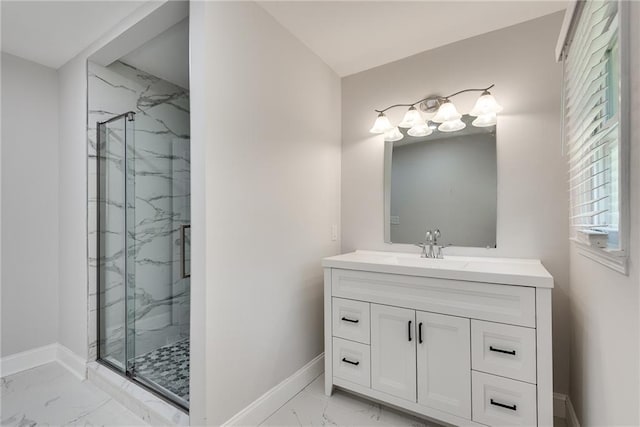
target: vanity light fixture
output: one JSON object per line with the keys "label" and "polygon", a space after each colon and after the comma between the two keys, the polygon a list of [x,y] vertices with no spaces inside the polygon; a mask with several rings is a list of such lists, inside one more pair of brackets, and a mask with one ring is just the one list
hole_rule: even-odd
{"label": "vanity light fixture", "polygon": [[478,116],[477,118],[473,120],[472,125],[478,127],[487,127],[495,125],[497,122],[497,118],[496,113],[486,113],[488,114],[483,114]]}
{"label": "vanity light fixture", "polygon": [[474,107],[469,114],[472,116],[478,116],[490,114],[495,114],[501,112],[503,109],[503,107],[499,105],[491,93],[487,90],[485,90],[476,102]]}
{"label": "vanity light fixture", "polygon": [[394,129],[389,120],[383,112],[379,112],[379,114],[375,122],[373,127],[370,129],[370,133],[380,134]]}
{"label": "vanity light fixture", "polygon": [[463,129],[467,125],[460,120],[462,116],[457,110],[454,104],[447,98],[446,98],[439,108],[436,116],[432,120],[433,122],[442,123],[438,126],[438,130],[442,132],[454,132]]}
{"label": "vanity light fixture", "polygon": [[406,112],[402,122],[397,126],[404,128],[411,128],[417,125],[422,124],[420,123],[424,121],[419,111],[414,107],[416,106],[411,106],[407,112]]}
{"label": "vanity light fixture", "polygon": [[[389,120],[384,113],[390,109],[398,107],[409,107],[402,121],[398,126],[404,128],[409,128],[408,135],[416,137],[426,136],[432,133],[435,128],[442,132],[454,132],[465,128],[466,124],[461,119],[462,115],[457,109],[450,98],[465,92],[482,92],[469,115],[478,117],[471,124],[477,127],[487,127],[495,125],[497,121],[497,113],[501,112],[502,108],[488,90],[495,86],[492,85],[486,88],[478,89],[465,89],[447,96],[430,96],[410,104],[395,104],[381,110],[374,110],[379,114],[374,125],[370,130],[371,133],[384,133],[384,141],[396,141],[402,139],[403,135]],[[429,120],[426,121],[415,105],[420,105],[421,109],[428,113]]]}
{"label": "vanity light fixture", "polygon": [[449,120],[444,122],[438,126],[438,130],[442,132],[453,132],[464,129],[466,125],[462,120],[458,119],[453,119],[455,120]]}
{"label": "vanity light fixture", "polygon": [[471,123],[477,127],[487,127],[495,125],[497,121],[496,114],[502,111],[503,107],[499,105],[491,93],[487,90],[482,93],[469,115],[478,117]]}
{"label": "vanity light fixture", "polygon": [[454,104],[446,97],[443,102],[440,106],[435,117],[432,118],[432,121],[438,123],[443,123],[445,122],[458,120],[463,116],[457,110]]}
{"label": "vanity light fixture", "polygon": [[401,140],[404,136],[397,127],[393,127],[392,129],[384,133],[384,140],[387,142],[393,142]]}
{"label": "vanity light fixture", "polygon": [[415,137],[422,137],[427,136],[433,133],[433,130],[426,121],[421,123],[413,126],[407,131],[408,135]]}

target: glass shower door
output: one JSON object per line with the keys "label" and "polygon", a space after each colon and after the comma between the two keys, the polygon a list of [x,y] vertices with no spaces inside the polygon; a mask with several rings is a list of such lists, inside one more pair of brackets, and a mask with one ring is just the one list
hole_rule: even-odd
{"label": "glass shower door", "polygon": [[133,358],[130,362],[134,378],[151,388],[171,397],[174,402],[188,408],[189,394],[189,352],[190,286],[188,258],[189,253],[188,244],[190,213],[190,141],[187,137],[158,138],[155,134],[143,131],[156,125],[150,117],[140,115],[137,119],[134,159],[136,177],[134,225],[132,231],[136,244],[134,264],[136,281],[133,290],[133,308],[131,315],[135,328]]}
{"label": "glass shower door", "polygon": [[146,114],[129,112],[97,124],[98,202],[98,356],[101,361],[185,409],[189,407],[189,395],[190,247],[190,139],[185,137],[159,138],[158,133],[149,130],[157,122]]}
{"label": "glass shower door", "polygon": [[97,294],[98,316],[98,358],[124,373],[130,369],[130,361],[133,350],[129,344],[132,340],[134,331],[130,322],[130,288],[135,284],[135,269],[133,268],[131,255],[135,252],[135,242],[128,228],[133,219],[135,178],[133,166],[128,154],[132,149],[134,126],[134,113],[129,112],[97,124],[97,202],[98,290]]}

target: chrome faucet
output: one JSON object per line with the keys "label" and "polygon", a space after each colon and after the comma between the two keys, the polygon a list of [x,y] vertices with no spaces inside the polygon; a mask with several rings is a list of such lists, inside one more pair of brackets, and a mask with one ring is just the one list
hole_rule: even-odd
{"label": "chrome faucet", "polygon": [[443,255],[442,246],[437,245],[437,239],[441,236],[440,229],[434,230],[427,230],[425,237],[425,242],[417,245],[422,248],[421,258],[435,258],[442,259]]}

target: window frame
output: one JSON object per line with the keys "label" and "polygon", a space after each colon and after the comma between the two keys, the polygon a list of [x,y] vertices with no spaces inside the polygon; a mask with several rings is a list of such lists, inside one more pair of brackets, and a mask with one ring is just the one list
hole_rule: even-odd
{"label": "window frame", "polygon": [[[573,236],[569,237],[578,253],[622,274],[628,275],[628,266],[630,231],[630,81],[630,22],[629,18],[630,10],[629,2],[622,0],[617,0],[618,14],[617,54],[620,78],[619,82],[616,115],[618,122],[618,208],[619,212],[618,227],[618,247],[614,249],[597,247],[584,242]],[[570,47],[572,34],[580,20],[584,4],[584,1],[575,1],[568,7],[556,52],[559,60],[564,61],[567,51]],[[564,89],[566,76],[563,72],[563,94],[562,101],[563,121],[566,120]],[[566,135],[563,129],[563,148],[566,144]],[[611,124],[611,119],[606,122],[607,127]]]}

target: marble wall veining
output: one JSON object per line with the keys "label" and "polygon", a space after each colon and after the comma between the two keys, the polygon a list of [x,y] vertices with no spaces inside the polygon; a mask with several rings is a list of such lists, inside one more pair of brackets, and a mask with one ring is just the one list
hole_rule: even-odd
{"label": "marble wall veining", "polygon": [[[129,132],[125,138],[124,119],[110,122],[100,144],[100,174],[106,174],[105,209],[107,226],[100,232],[103,254],[100,261],[104,269],[102,292],[100,298],[106,322],[105,339],[100,346],[115,359],[124,361],[124,355],[125,253],[123,249],[126,243],[130,255],[128,294],[129,334],[134,338],[134,345],[129,357],[138,356],[159,347],[189,336],[189,279],[181,276],[181,227],[190,223],[190,162],[189,91],[121,62],[117,61],[107,67],[88,62],[88,101],[89,242],[89,358],[94,361],[97,357],[97,249],[97,124],[129,111],[136,112],[134,122],[126,122]],[[127,231],[125,244],[125,170],[127,182]],[[124,158],[124,142],[129,150]]]}

